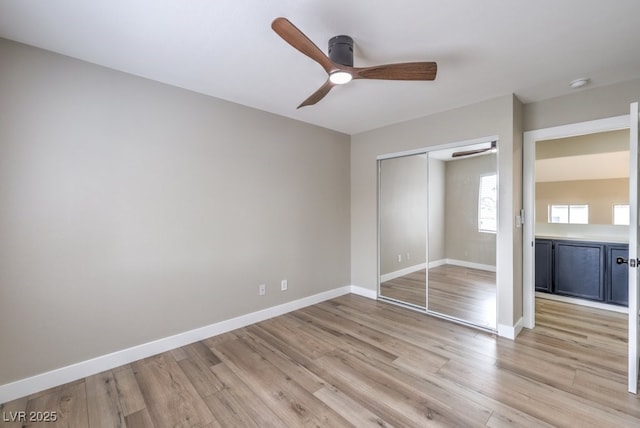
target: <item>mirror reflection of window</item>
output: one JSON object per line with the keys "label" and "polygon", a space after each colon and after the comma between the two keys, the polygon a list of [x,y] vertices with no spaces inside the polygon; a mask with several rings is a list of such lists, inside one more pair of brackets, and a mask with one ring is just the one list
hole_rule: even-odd
{"label": "mirror reflection of window", "polygon": [[478,214],[479,212],[478,229],[480,232],[495,233],[497,229],[497,174],[488,174],[480,177],[479,192],[479,201]]}

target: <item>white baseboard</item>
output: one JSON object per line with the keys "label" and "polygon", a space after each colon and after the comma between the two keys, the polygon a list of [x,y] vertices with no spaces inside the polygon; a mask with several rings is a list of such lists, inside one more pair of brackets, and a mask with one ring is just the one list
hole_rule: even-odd
{"label": "white baseboard", "polygon": [[483,270],[485,271],[496,272],[496,265],[490,265],[471,262],[462,260],[452,259],[445,259],[447,264],[464,267],[475,269]]}
{"label": "white baseboard", "polygon": [[428,266],[429,268],[430,269],[448,264],[446,259],[441,259],[439,260],[429,262]]}
{"label": "white baseboard", "polygon": [[350,289],[352,294],[354,294],[371,299],[376,300],[378,296],[377,297],[377,292],[378,291],[358,286],[352,285],[351,284]]}
{"label": "white baseboard", "polygon": [[351,285],[341,287],[304,298],[202,327],[105,355],[23,379],[0,386],[0,404],[89,376],[192,343],[296,310],[350,293],[373,299],[377,298],[377,291]]}
{"label": "white baseboard", "polygon": [[461,260],[445,258],[427,263],[423,263],[405,268],[392,272],[384,274],[380,276],[380,282],[384,282],[407,275],[414,272],[427,268],[431,269],[437,267],[447,264],[492,272],[496,272],[496,266],[477,263]]}
{"label": "white baseboard", "polygon": [[501,324],[498,325],[498,335],[505,338],[509,339],[514,340],[523,329],[523,320],[521,317],[514,326],[510,326]]}
{"label": "white baseboard", "polygon": [[628,307],[614,305],[583,299],[569,297],[552,294],[541,292],[535,292],[535,297],[540,298],[568,303],[587,307],[606,310],[615,312],[628,314]]}
{"label": "white baseboard", "polygon": [[380,278],[380,282],[385,282],[397,278],[401,277],[420,270],[426,269],[427,265],[425,262],[420,264],[401,269],[396,271],[381,275]]}

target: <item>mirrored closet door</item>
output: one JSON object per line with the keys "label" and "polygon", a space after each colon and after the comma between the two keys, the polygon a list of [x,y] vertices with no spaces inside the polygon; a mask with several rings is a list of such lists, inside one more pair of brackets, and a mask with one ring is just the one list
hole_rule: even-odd
{"label": "mirrored closet door", "polygon": [[496,329],[496,288],[497,184],[497,143],[486,142],[477,145],[458,147],[429,152],[429,209],[428,214],[429,234],[428,311],[490,329]]}
{"label": "mirrored closet door", "polygon": [[379,160],[379,295],[387,299],[420,308],[426,309],[427,212],[428,158],[426,154],[415,155]]}
{"label": "mirrored closet door", "polygon": [[492,330],[496,329],[496,245],[498,204],[497,195],[497,142],[483,141],[472,145],[462,145],[409,156],[386,158],[379,161],[379,295],[383,299],[421,309],[429,313]]}

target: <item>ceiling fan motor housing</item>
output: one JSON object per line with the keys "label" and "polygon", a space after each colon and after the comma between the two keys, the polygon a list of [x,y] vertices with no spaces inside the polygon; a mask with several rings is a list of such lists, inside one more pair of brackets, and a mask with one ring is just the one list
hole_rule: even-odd
{"label": "ceiling fan motor housing", "polygon": [[340,35],[331,38],[328,43],[328,48],[329,58],[335,63],[350,67],[353,67],[353,40],[350,36]]}

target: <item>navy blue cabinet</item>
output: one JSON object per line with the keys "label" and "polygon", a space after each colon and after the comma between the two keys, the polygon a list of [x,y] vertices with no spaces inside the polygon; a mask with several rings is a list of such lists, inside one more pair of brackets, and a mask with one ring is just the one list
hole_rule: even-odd
{"label": "navy blue cabinet", "polygon": [[624,260],[628,259],[628,245],[609,245],[607,248],[607,265],[608,267],[607,276],[606,299],[607,303],[626,306],[628,305],[628,264],[617,264],[616,259],[621,256]]}
{"label": "navy blue cabinet", "polygon": [[536,239],[535,244],[535,290],[538,291],[550,293],[552,292],[553,270],[553,241],[546,239]]}
{"label": "navy blue cabinet", "polygon": [[539,291],[578,298],[604,302],[611,304],[628,306],[628,268],[626,264],[618,265],[615,260],[619,257],[628,259],[628,245],[601,242],[543,239],[535,239],[535,290]]}
{"label": "navy blue cabinet", "polygon": [[604,245],[595,243],[568,241],[554,241],[555,249],[554,291],[556,294],[593,300],[603,301],[605,294],[605,254]]}

